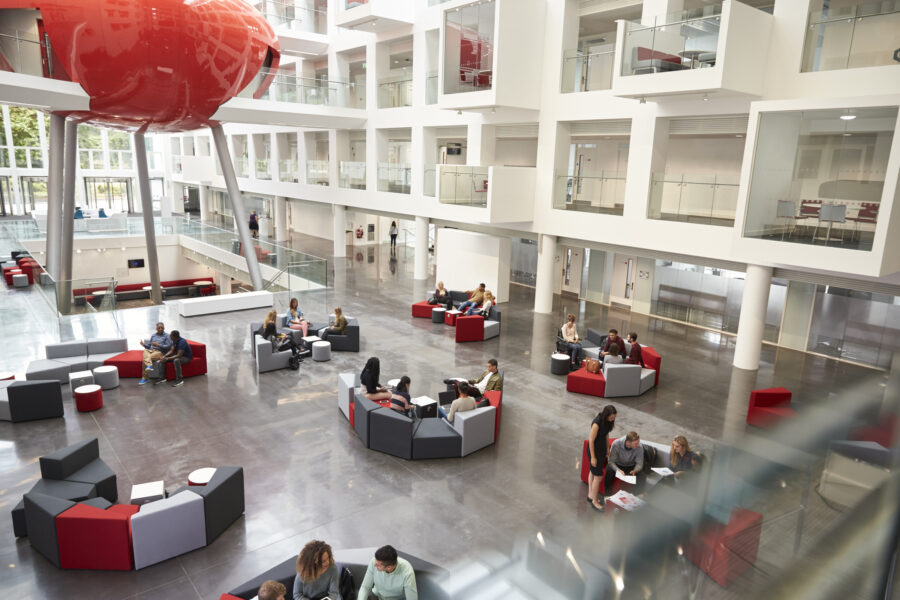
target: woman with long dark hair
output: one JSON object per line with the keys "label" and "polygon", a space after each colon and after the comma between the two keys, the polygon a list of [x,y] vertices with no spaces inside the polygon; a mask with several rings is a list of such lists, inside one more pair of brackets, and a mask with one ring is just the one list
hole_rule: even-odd
{"label": "woman with long dark hair", "polygon": [[409,391],[409,387],[411,380],[407,375],[403,375],[396,386],[392,393],[391,400],[391,408],[400,412],[407,413],[414,407],[411,403],[411,397]]}
{"label": "woman with long dark hair", "polygon": [[616,408],[612,405],[606,405],[594,419],[591,424],[589,439],[590,472],[588,481],[589,489],[588,500],[596,510],[603,511],[605,507],[605,501],[599,494],[600,486],[603,480],[603,471],[607,456],[609,444],[608,440],[609,434],[613,428],[617,412]]}
{"label": "woman with long dark hair", "polygon": [[372,401],[389,400],[392,395],[390,391],[380,385],[378,381],[380,376],[380,360],[376,357],[371,357],[368,360],[361,374],[360,379],[363,388],[363,395]]}

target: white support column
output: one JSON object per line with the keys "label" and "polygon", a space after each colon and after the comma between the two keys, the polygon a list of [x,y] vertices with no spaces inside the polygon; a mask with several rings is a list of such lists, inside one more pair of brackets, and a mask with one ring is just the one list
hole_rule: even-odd
{"label": "white support column", "polygon": [[210,209],[209,205],[210,197],[210,186],[207,182],[199,185],[198,197],[200,212],[200,218],[201,222],[205,222],[210,216]]}
{"label": "white support column", "polygon": [[282,196],[276,196],[274,204],[275,236],[275,242],[284,242],[289,239],[287,217],[287,198]]}
{"label": "white support column", "polygon": [[415,249],[414,272],[414,279],[421,280],[428,278],[428,257],[429,241],[428,237],[429,227],[429,222],[428,217],[416,216],[415,223]]}
{"label": "white support column", "polygon": [[135,160],[138,176],[139,195],[141,201],[147,257],[147,266],[149,273],[151,285],[150,298],[155,305],[162,304],[162,290],[160,280],[157,246],[152,209],[152,201],[144,133],[140,132],[133,133],[135,152]]}
{"label": "white support column", "polygon": [[217,272],[216,276],[218,292],[221,295],[227,294],[231,294],[231,278],[229,275]]}
{"label": "white support column", "polygon": [[344,206],[335,204],[333,207],[333,250],[334,258],[342,258],[346,257],[346,210]]}
{"label": "white support column", "polygon": [[[73,277],[73,254],[74,218],[62,220],[61,231],[59,273],[57,292],[57,303],[60,314],[70,314],[72,298],[71,291],[71,281]],[[74,215],[76,178],[77,130],[78,124],[73,120],[65,120],[65,153],[63,184],[62,209],[62,215]]]}
{"label": "white support column", "polygon": [[73,219],[73,213],[64,214],[62,210],[63,192],[65,133],[66,118],[60,114],[50,114],[50,149],[48,179],[48,204],[47,221],[46,266],[48,273],[58,282],[60,275],[60,263],[61,259],[60,246],[63,219]]}
{"label": "white support column", "polygon": [[764,332],[767,307],[772,275],[772,268],[754,265],[748,265],[744,287],[733,363],[735,367],[748,370],[757,370],[759,366],[760,351]]}
{"label": "white support column", "polygon": [[557,247],[557,240],[556,236],[541,234],[539,238],[538,258],[535,293],[535,304],[534,311],[538,313],[552,313],[555,268],[555,259]]}

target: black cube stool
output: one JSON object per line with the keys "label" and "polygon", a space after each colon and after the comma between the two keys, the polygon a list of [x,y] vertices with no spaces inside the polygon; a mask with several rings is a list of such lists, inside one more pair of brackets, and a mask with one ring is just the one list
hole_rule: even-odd
{"label": "black cube stool", "polygon": [[432,309],[432,323],[444,323],[446,309],[441,307],[437,307]]}
{"label": "black cube stool", "polygon": [[570,370],[569,368],[571,359],[569,355],[560,353],[553,353],[551,356],[551,373],[557,375],[567,375]]}

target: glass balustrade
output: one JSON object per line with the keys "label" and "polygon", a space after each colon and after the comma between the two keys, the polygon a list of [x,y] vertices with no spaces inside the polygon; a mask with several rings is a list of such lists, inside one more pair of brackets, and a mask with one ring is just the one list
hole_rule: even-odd
{"label": "glass balustrade", "polygon": [[344,8],[347,10],[360,6],[368,4],[368,0],[344,0]]}
{"label": "glass balustrade", "polygon": [[622,216],[624,208],[625,186],[625,171],[599,171],[589,176],[558,175],[556,179],[556,187],[553,207],[557,209],[616,215]]}
{"label": "glass balustrade", "polygon": [[562,93],[580,92],[611,89],[614,66],[614,51],[587,53],[574,51],[566,53],[563,60]]}
{"label": "glass balustrade", "polygon": [[271,180],[272,176],[269,169],[269,165],[270,161],[267,159],[256,159],[255,164],[255,175],[256,179],[265,180]]}
{"label": "glass balustrade", "polygon": [[249,176],[249,158],[246,156],[234,156],[233,159],[235,174],[238,177],[245,177],[245,178]]}
{"label": "glass balustrade", "polygon": [[[243,98],[252,98],[282,102],[346,107],[350,104],[351,90],[350,84],[342,82],[303,77],[294,74],[266,69],[261,69],[250,83],[237,95]],[[270,76],[271,81],[268,87],[260,93],[259,89]]]}
{"label": "glass balustrade", "polygon": [[426,75],[425,84],[425,105],[431,105],[436,104],[438,100],[438,74],[435,72],[431,72]]}
{"label": "glass balustrade", "polygon": [[17,73],[67,81],[70,80],[68,74],[58,66],[60,62],[53,54],[53,50],[48,41],[41,41],[32,32],[24,32],[12,29],[2,29],[0,33],[0,43],[5,61],[9,68],[3,69]]}
{"label": "glass balustrade", "polygon": [[339,186],[343,188],[366,190],[366,163],[357,161],[341,161],[339,165]]}
{"label": "glass balustrade", "polygon": [[378,108],[386,108],[412,106],[412,79],[402,79],[404,80],[383,81],[378,83]]}
{"label": "glass balustrade", "polygon": [[296,183],[300,182],[299,172],[296,160],[292,159],[279,159],[279,180],[283,182]]}
{"label": "glass balustrade", "polygon": [[307,184],[329,186],[329,164],[327,160],[307,160],[307,165],[306,180]]}
{"label": "glass balustrade", "polygon": [[409,165],[386,163],[378,163],[377,179],[378,191],[410,194],[410,183],[411,169]]}
{"label": "glass balustrade", "polygon": [[285,25],[293,31],[327,34],[327,11],[303,6],[298,3],[287,1],[263,0],[257,6],[258,10],[266,17],[267,21],[275,27]]}
{"label": "glass balustrade", "polygon": [[[181,156],[171,156],[172,166],[172,170],[174,174],[182,174],[182,163]],[[235,165],[235,171],[237,168]]]}
{"label": "glass balustrade", "polygon": [[431,197],[435,197],[436,193],[436,165],[432,164],[433,165],[426,165],[424,169],[423,190],[423,195]]}
{"label": "glass balustrade", "polygon": [[697,223],[733,227],[739,184],[739,174],[696,175],[688,174],[654,173],[649,204],[648,217],[654,219]]}
{"label": "glass balustrade", "polygon": [[898,33],[900,29],[900,0],[883,1],[858,3],[854,5],[830,7],[826,10],[811,12],[807,28],[801,72],[809,72],[891,65],[898,64]]}
{"label": "glass balustrade", "polygon": [[489,183],[489,168],[480,166],[440,165],[439,203],[483,207],[487,207],[487,194]]}
{"label": "glass balustrade", "polygon": [[656,16],[650,24],[637,21],[625,22],[621,74],[626,76],[715,67],[721,16],[721,4]]}

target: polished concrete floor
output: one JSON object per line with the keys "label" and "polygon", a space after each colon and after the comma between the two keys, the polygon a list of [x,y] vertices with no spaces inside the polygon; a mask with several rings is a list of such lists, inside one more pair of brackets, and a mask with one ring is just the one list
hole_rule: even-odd
{"label": "polished concrete floor", "polygon": [[[552,315],[533,314],[533,291],[513,285],[503,312],[502,336],[482,343],[455,344],[451,328],[409,316],[409,304],[427,296],[426,283],[412,280],[412,248],[369,247],[345,259],[330,259],[330,241],[294,235],[293,246],[328,258],[334,269],[334,288],[300,297],[306,314],[320,319],[338,305],[361,322],[361,353],[335,353],[329,363],[304,362],[300,370],[256,374],[249,348],[248,322],[263,316],[259,310],[185,319],[169,306],[137,308],[110,315],[55,321],[34,290],[0,290],[0,371],[23,372],[29,359],[42,357],[43,343],[64,339],[113,335],[117,329],[135,345],[158,320],[207,345],[209,375],[187,379],[184,387],[140,386],[126,378],[118,389],[105,392],[104,409],[90,413],[75,412],[67,385],[63,389],[66,418],[15,424],[0,421],[0,509],[9,510],[39,477],[38,456],[85,438],[99,437],[102,458],[117,472],[120,500],[128,501],[131,484],[162,479],[171,490],[184,482],[189,472],[201,466],[238,465],[245,469],[246,513],[210,546],[137,572],[60,571],[31,549],[26,539],[14,540],[9,517],[0,520],[0,587],[7,598],[123,599],[127,598],[210,599],[296,553],[309,539],[322,538],[337,548],[389,544],[448,567],[479,555],[508,556],[518,542],[539,532],[598,564],[605,564],[599,541],[610,534],[609,521],[585,503],[586,488],[579,480],[581,441],[605,400],[565,392],[565,378],[548,372],[556,329],[568,311],[579,315],[579,327],[634,329],[664,357],[659,386],[640,397],[615,400],[619,413],[614,435],[637,429],[643,438],[666,443],[681,433],[700,451],[710,452],[717,442],[745,436],[746,390],[781,385],[792,389],[799,402],[817,403],[850,387],[881,395],[886,376],[880,372],[768,346],[764,347],[758,374],[732,369],[733,338],[668,321],[557,297]],[[501,429],[497,444],[462,459],[408,462],[364,449],[335,405],[337,373],[361,370],[367,356],[380,356],[383,380],[410,374],[413,395],[436,395],[445,376],[479,374],[490,357],[497,357],[506,376]],[[792,482],[751,501],[766,518],[758,564],[725,590],[688,565],[675,571],[656,598],[749,598],[789,559],[803,487]],[[836,516],[812,496],[803,532],[805,544],[811,544]]]}

